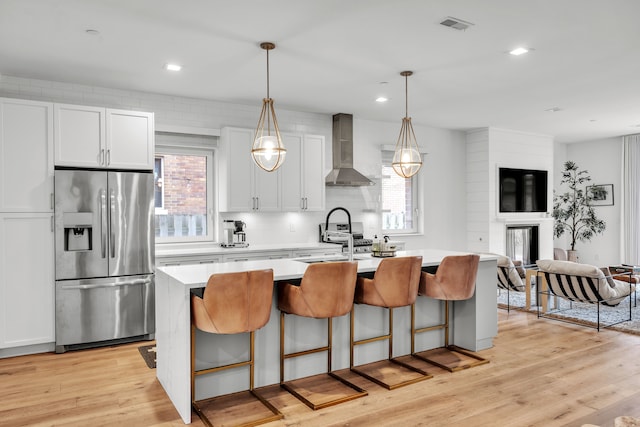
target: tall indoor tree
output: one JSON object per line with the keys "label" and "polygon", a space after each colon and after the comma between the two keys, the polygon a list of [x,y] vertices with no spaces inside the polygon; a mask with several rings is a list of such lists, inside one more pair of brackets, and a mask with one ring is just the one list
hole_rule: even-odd
{"label": "tall indoor tree", "polygon": [[554,225],[554,234],[557,239],[567,232],[570,239],[570,250],[575,251],[576,243],[580,241],[585,242],[590,241],[592,237],[603,232],[607,226],[604,221],[597,218],[595,210],[591,203],[593,196],[587,191],[585,183],[590,182],[591,178],[586,170],[580,170],[574,161],[565,161],[560,186],[567,185],[569,190],[560,194],[554,194],[553,211],[552,215],[555,220]]}

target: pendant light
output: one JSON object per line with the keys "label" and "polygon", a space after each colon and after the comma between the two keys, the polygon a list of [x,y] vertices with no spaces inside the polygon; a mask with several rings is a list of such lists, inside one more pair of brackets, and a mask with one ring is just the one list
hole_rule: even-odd
{"label": "pendant light", "polygon": [[280,167],[285,160],[286,150],[283,145],[274,109],[273,100],[269,95],[269,51],[275,48],[275,43],[265,42],[259,46],[267,52],[267,97],[263,99],[263,104],[262,109],[257,126],[251,152],[254,161],[259,167],[268,172],[274,171]]}
{"label": "pendant light", "polygon": [[405,108],[405,116],[402,120],[402,127],[396,145],[392,162],[392,166],[395,172],[400,176],[404,178],[409,178],[416,174],[420,169],[422,165],[422,160],[410,117],[408,117],[408,76],[412,75],[413,71],[404,71],[399,74],[405,77],[405,97],[406,101]]}

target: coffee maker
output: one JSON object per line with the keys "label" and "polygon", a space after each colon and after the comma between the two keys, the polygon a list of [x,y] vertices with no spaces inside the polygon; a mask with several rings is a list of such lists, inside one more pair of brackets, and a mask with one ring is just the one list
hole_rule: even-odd
{"label": "coffee maker", "polygon": [[243,221],[236,220],[234,223],[234,231],[233,233],[235,237],[234,240],[234,247],[247,247],[250,245],[246,242],[246,238],[245,229],[246,225]]}

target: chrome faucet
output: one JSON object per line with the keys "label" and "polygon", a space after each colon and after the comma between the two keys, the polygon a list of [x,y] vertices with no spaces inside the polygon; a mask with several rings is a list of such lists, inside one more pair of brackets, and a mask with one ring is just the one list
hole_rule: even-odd
{"label": "chrome faucet", "polygon": [[335,235],[346,236],[348,240],[348,259],[349,261],[353,261],[353,235],[350,233],[339,231],[333,231],[325,230],[324,237],[325,241],[327,241],[329,236],[331,235]]}

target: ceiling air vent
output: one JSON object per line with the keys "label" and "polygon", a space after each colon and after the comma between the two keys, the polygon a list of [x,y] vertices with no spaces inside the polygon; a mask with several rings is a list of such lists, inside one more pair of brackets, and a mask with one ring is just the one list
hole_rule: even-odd
{"label": "ceiling air vent", "polygon": [[475,24],[456,18],[448,16],[444,20],[440,22],[441,25],[449,27],[458,30],[465,30]]}

